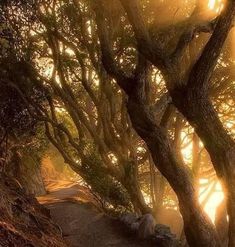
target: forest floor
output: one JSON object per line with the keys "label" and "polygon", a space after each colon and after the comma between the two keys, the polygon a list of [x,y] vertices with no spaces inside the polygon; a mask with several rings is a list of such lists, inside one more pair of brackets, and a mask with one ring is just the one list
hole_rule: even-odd
{"label": "forest floor", "polygon": [[119,221],[108,216],[98,210],[88,190],[81,186],[72,182],[60,181],[59,183],[50,181],[47,185],[48,194],[44,196],[38,197],[38,201],[49,209],[50,209],[52,219],[61,229],[64,239],[68,242],[68,246],[73,247],[147,247],[151,247],[152,245],[143,241],[138,240],[131,234],[127,230]]}

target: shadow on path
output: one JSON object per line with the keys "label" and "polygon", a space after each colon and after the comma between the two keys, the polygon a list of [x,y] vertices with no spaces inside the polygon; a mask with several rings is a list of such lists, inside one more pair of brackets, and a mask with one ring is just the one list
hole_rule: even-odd
{"label": "shadow on path", "polygon": [[63,235],[69,246],[74,247],[147,247],[151,247],[151,244],[137,240],[134,236],[128,233],[123,225],[118,221],[107,216],[95,207],[95,202],[87,189],[79,185],[69,182],[65,182],[58,184],[50,184],[48,194],[42,197],[38,197],[38,201],[46,206],[50,210],[52,218],[61,228]]}

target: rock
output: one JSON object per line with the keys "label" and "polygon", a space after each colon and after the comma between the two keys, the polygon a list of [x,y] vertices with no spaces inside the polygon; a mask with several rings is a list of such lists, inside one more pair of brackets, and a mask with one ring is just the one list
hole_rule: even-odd
{"label": "rock", "polygon": [[137,221],[137,222],[132,223],[130,227],[132,231],[133,231],[137,232],[139,228],[140,224],[141,223]]}
{"label": "rock", "polygon": [[155,229],[155,234],[158,235],[168,235],[173,236],[175,237],[176,235],[171,233],[170,227],[162,224],[156,224]]}
{"label": "rock", "polygon": [[137,217],[135,214],[129,213],[121,216],[120,220],[133,232],[136,232],[139,238],[153,241],[159,247],[180,247],[181,245],[175,234],[172,234],[172,233],[169,226],[164,225],[160,224],[156,224],[155,221],[154,217],[150,214],[146,214],[141,217]]}
{"label": "rock", "polygon": [[170,227],[161,224],[157,224],[155,227],[154,240],[159,247],[177,247],[181,246],[180,243],[176,237],[176,235],[171,233]]}
{"label": "rock", "polygon": [[135,214],[131,213],[125,213],[127,214],[123,214],[120,218],[120,221],[124,223],[127,227],[131,227],[132,224],[138,221],[138,218]]}
{"label": "rock", "polygon": [[138,237],[142,239],[147,239],[154,235],[155,231],[155,220],[151,214],[146,214],[141,217],[138,230]]}

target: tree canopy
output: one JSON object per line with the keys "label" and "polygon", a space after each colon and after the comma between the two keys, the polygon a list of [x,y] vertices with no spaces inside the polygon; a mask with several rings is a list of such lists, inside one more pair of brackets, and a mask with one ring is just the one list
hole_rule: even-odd
{"label": "tree canopy", "polygon": [[[228,247],[235,247],[235,182],[234,103],[235,69],[233,23],[235,12],[235,1],[193,1],[179,0],[175,1],[135,0],[65,0],[35,1],[5,1],[1,3],[2,19],[0,26],[0,40],[1,44],[0,56],[1,118],[0,122],[3,144],[6,131],[20,135],[20,131],[29,137],[43,128],[47,138],[57,149],[73,170],[79,174],[95,193],[103,200],[108,208],[132,211],[142,214],[150,212],[157,216],[162,208],[179,210],[183,218],[185,235],[190,246],[223,246],[222,239],[203,207],[219,180],[222,185],[229,222]],[[198,198],[206,191],[207,195],[201,205]],[[204,178],[205,184],[201,184]]]}

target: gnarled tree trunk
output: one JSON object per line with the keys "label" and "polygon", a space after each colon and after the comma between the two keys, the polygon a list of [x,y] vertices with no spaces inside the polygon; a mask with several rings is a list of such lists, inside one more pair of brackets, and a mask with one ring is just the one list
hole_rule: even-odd
{"label": "gnarled tree trunk", "polygon": [[[193,247],[217,247],[221,246],[214,226],[199,204],[197,194],[193,186],[192,178],[189,171],[175,155],[169,142],[166,129],[156,124],[155,116],[147,102],[145,87],[148,79],[148,64],[144,58],[140,56],[133,76],[128,77],[116,66],[116,62],[113,56],[109,41],[107,26],[105,19],[103,4],[102,0],[95,3],[96,18],[103,59],[103,63],[108,73],[116,79],[120,87],[125,91],[128,96],[128,101],[127,105],[128,111],[133,127],[139,135],[145,142],[150,152],[155,165],[162,174],[168,181],[178,197],[180,210],[184,221],[184,229],[189,245]],[[151,50],[144,46],[149,44],[148,36],[145,40],[146,33],[141,32],[144,27],[143,23],[139,15],[139,10],[135,0],[131,1],[122,0],[122,4],[127,10],[130,19],[135,19],[134,28],[141,49],[142,47],[150,56]],[[164,67],[162,63],[160,68]]]}
{"label": "gnarled tree trunk", "polygon": [[176,193],[179,200],[179,206],[184,222],[184,230],[190,246],[197,247],[212,247],[221,246],[213,224],[200,206],[198,200],[197,194],[193,186],[193,180],[188,170],[176,158],[173,153],[169,144],[167,135],[165,130],[156,125],[153,115],[147,106],[137,99],[130,96],[128,103],[128,111],[134,128],[141,137],[146,143],[151,153],[154,162],[158,169],[166,178]]}

